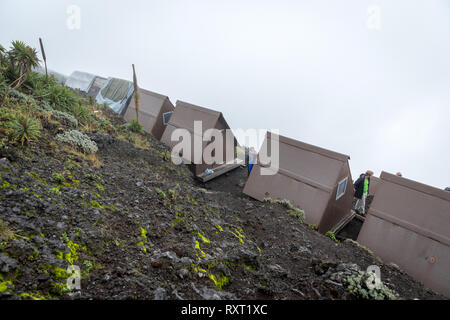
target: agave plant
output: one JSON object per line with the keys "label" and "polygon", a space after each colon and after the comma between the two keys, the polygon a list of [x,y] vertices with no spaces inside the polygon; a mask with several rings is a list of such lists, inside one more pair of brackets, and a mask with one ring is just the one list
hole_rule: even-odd
{"label": "agave plant", "polygon": [[9,122],[9,126],[10,130],[9,134],[14,141],[20,141],[22,145],[26,142],[33,140],[39,137],[41,133],[41,125],[39,120],[31,117],[20,114],[17,118]]}
{"label": "agave plant", "polygon": [[39,65],[39,61],[36,49],[32,48],[24,43],[20,41],[13,41],[11,49],[8,52],[8,56],[10,60],[12,67],[18,70],[18,77],[11,85],[12,88],[15,89],[19,88],[26,80],[33,67],[37,67]]}

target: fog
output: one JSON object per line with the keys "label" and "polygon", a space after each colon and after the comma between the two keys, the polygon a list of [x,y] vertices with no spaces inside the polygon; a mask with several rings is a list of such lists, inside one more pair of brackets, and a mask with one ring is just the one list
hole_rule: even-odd
{"label": "fog", "polygon": [[[21,40],[39,49],[38,37],[43,38],[49,68],[68,75],[75,70],[132,80],[131,64],[135,63],[139,86],[169,96],[173,104],[177,99],[221,111],[232,128],[278,129],[282,135],[349,155],[353,178],[370,168],[378,176],[382,170],[394,173],[401,171],[404,177],[440,188],[450,186],[450,147],[450,2],[443,0],[422,1],[418,0],[278,1],[184,1],[152,1],[0,0],[0,44],[9,48],[11,40]],[[67,13],[72,4],[80,9],[79,28],[71,28],[73,12]]]}

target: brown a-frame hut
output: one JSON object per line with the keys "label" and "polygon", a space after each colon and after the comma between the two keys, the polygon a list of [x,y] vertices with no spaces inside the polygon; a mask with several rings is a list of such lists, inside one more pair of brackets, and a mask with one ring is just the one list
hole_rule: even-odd
{"label": "brown a-frame hut", "polygon": [[[139,123],[143,126],[144,131],[149,132],[157,139],[160,140],[168,123],[174,109],[173,105],[168,97],[151,91],[139,88],[139,98],[140,96],[139,104]],[[135,99],[134,93],[124,115],[125,121],[130,121],[131,119],[136,118]]]}
{"label": "brown a-frame hut", "polygon": [[279,146],[279,170],[274,170],[273,175],[261,175],[262,164],[256,163],[252,170],[243,192],[255,199],[262,201],[266,198],[277,200],[287,199],[295,206],[305,211],[306,220],[307,224],[315,224],[320,232],[334,231],[349,220],[353,214],[351,210],[353,193],[352,179],[348,162],[349,156],[328,150],[268,132],[262,148],[271,150],[271,145],[278,140]]}
{"label": "brown a-frame hut", "polygon": [[388,173],[383,171],[380,176],[380,181],[373,200],[357,240],[361,244],[369,248],[386,262],[395,263],[413,277],[420,281],[426,286],[450,298],[450,193],[424,184]]}
{"label": "brown a-frame hut", "polygon": [[[171,116],[166,128],[162,136],[161,141],[172,148],[180,141],[172,141],[172,133],[177,129],[185,129],[190,133],[192,150],[190,160],[184,155],[181,156],[191,163],[190,167],[195,176],[202,181],[205,182],[238,167],[243,162],[237,159],[236,146],[239,144],[233,135],[231,139],[227,139],[226,131],[231,129],[225,120],[221,112],[191,104],[183,101],[177,101],[175,110]],[[194,154],[194,121],[200,121],[202,125],[202,130],[201,135],[204,135],[205,131],[209,129],[216,129],[221,131],[224,143],[223,156],[220,162],[211,164],[201,163],[195,164],[193,156]],[[208,146],[210,142],[202,141],[202,152]],[[233,149],[232,154],[226,152],[228,147]],[[205,173],[206,169],[214,170],[214,173]]]}

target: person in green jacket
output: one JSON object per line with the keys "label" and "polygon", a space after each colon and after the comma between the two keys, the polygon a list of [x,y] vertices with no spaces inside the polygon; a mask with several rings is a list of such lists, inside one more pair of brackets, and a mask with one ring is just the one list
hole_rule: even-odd
{"label": "person in green jacket", "polygon": [[365,205],[367,196],[369,192],[370,182],[370,177],[374,174],[372,170],[367,170],[365,174],[361,174],[360,176],[354,184],[354,187],[355,191],[354,196],[356,199],[354,210],[363,215],[365,214]]}

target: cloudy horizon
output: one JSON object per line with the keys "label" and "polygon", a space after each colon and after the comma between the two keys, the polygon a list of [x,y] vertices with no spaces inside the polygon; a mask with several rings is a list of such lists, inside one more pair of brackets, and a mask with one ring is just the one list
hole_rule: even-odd
{"label": "cloudy horizon", "polygon": [[[38,49],[40,36],[44,42],[49,69],[68,75],[75,70],[132,80],[131,64],[135,64],[140,87],[169,96],[172,103],[180,100],[221,111],[231,128],[278,129],[281,135],[349,155],[353,179],[369,168],[378,176],[383,170],[392,173],[401,172],[407,178],[442,189],[450,185],[449,155],[450,121],[450,2],[443,0],[422,1],[352,0],[344,2],[322,1],[162,1],[12,0],[2,0],[0,4],[0,43],[7,49],[12,40],[21,40]],[[70,28],[74,12],[71,6],[80,9],[80,27]]]}

